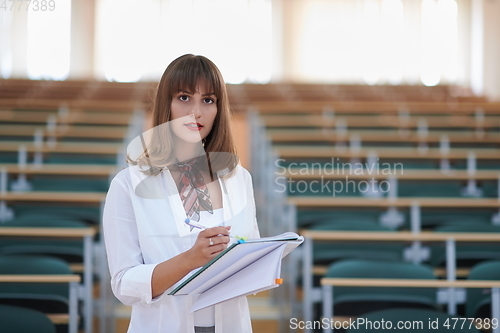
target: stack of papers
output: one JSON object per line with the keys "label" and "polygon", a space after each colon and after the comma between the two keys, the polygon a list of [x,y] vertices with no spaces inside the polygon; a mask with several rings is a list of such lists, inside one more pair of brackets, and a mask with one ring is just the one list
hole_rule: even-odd
{"label": "stack of papers", "polygon": [[277,236],[261,238],[234,243],[178,286],[168,295],[194,295],[195,299],[191,311],[195,311],[235,297],[253,294],[279,286],[281,267],[281,259],[303,242],[303,237],[292,232],[288,232]]}

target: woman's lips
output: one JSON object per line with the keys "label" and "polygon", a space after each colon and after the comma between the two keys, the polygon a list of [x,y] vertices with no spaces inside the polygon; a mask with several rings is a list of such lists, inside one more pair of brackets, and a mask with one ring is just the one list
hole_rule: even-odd
{"label": "woman's lips", "polygon": [[198,123],[187,123],[189,124],[184,124],[184,126],[190,130],[195,131],[200,131],[203,127],[204,126]]}

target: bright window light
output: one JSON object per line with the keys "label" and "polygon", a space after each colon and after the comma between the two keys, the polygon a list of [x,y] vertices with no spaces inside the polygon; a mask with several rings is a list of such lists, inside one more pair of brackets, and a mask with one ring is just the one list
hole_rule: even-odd
{"label": "bright window light", "polygon": [[300,20],[294,29],[295,52],[290,57],[295,58],[294,76],[303,81],[332,83],[338,80],[350,81],[359,77],[361,71],[363,55],[362,43],[360,43],[361,29],[363,18],[359,17],[359,11],[354,11],[350,4],[345,1],[304,1],[300,13]]}
{"label": "bright window light", "polygon": [[271,63],[272,55],[272,9],[270,0],[257,0],[249,2],[248,12],[249,16],[249,24],[252,28],[249,32],[250,45],[257,45],[260,47],[253,47],[248,50],[249,60],[247,70],[247,75],[250,82],[262,84],[268,83],[271,79],[272,69]]}
{"label": "bright window light", "polygon": [[268,83],[272,72],[271,40],[272,32],[271,22],[272,13],[271,0],[146,0],[138,2],[137,0],[97,0],[98,15],[97,35],[99,39],[96,58],[102,73],[107,80],[118,81],[157,80],[171,61],[184,54],[189,53],[206,56],[218,66],[227,83],[241,83],[246,81],[258,83]]}
{"label": "bright window light", "polygon": [[427,86],[434,86],[438,84],[443,80],[449,83],[455,83],[458,76],[458,43],[457,20],[457,5],[455,0],[422,0],[422,7],[421,38],[421,56],[420,77],[423,84]]}
{"label": "bright window light", "polygon": [[421,58],[420,75],[422,83],[427,86],[436,86],[441,80],[440,61],[441,56],[439,53],[440,48],[439,41],[440,43],[439,33],[440,25],[436,0],[422,0],[422,7],[421,38]]}
{"label": "bright window light", "polygon": [[458,6],[456,0],[294,0],[294,10],[292,14],[297,26],[292,27],[292,61],[291,76],[296,80],[313,82],[382,84],[416,84],[420,82],[426,85],[436,85],[440,83],[456,83],[459,77],[465,75],[466,68],[459,65],[461,58],[470,51],[458,46]]}
{"label": "bright window light", "polygon": [[387,79],[388,83],[395,85],[400,84],[402,81],[404,69],[404,56],[403,52],[405,47],[404,20],[404,9],[401,0],[382,0],[381,17],[381,48],[383,51],[383,55],[380,59],[380,66]]}
{"label": "bright window light", "polygon": [[364,7],[363,15],[364,21],[364,37],[365,54],[369,55],[363,63],[363,77],[366,83],[370,85],[374,85],[378,82],[380,74],[379,72],[382,59],[381,54],[381,49],[380,40],[382,35],[380,29],[380,9],[378,1],[374,0],[366,0]]}
{"label": "bright window light", "polygon": [[442,61],[442,75],[449,83],[455,83],[458,78],[458,29],[457,24],[458,10],[456,0],[438,0],[438,12],[441,19],[441,51],[443,56]]}
{"label": "bright window light", "polygon": [[12,36],[11,26],[12,22],[12,11],[0,11],[0,76],[4,79],[10,78],[12,74]]}
{"label": "bright window light", "polygon": [[148,60],[147,55],[148,52],[154,52],[153,44],[147,43],[150,33],[151,11],[149,11],[152,2],[148,0],[143,0],[139,2],[132,0],[100,0],[98,8],[98,30],[100,34],[98,44],[99,53],[105,78],[109,81],[126,82],[135,82],[139,80],[144,72]]}
{"label": "bright window light", "polygon": [[39,0],[39,10],[34,10],[33,2],[28,12],[27,29],[28,38],[27,41],[27,74],[30,79],[63,80],[67,78],[69,74],[70,64],[70,43],[71,21],[71,0],[57,0],[55,3],[55,8],[51,10],[52,6],[43,7]]}

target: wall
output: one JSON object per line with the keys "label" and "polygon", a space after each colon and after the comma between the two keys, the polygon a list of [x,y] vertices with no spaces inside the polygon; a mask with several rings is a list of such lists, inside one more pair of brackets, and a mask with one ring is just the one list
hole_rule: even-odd
{"label": "wall", "polygon": [[483,17],[484,19],[483,24],[484,28],[483,32],[484,66],[483,74],[484,90],[484,94],[494,100],[500,100],[500,0],[483,0]]}

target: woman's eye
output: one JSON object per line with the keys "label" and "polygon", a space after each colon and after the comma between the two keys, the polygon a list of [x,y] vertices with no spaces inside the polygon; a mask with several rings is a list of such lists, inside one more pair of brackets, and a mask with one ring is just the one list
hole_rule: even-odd
{"label": "woman's eye", "polygon": [[205,103],[210,104],[215,103],[215,100],[212,98],[205,98],[204,101]]}
{"label": "woman's eye", "polygon": [[188,101],[189,99],[190,98],[186,95],[181,95],[177,98],[179,98],[179,100],[184,101]]}

